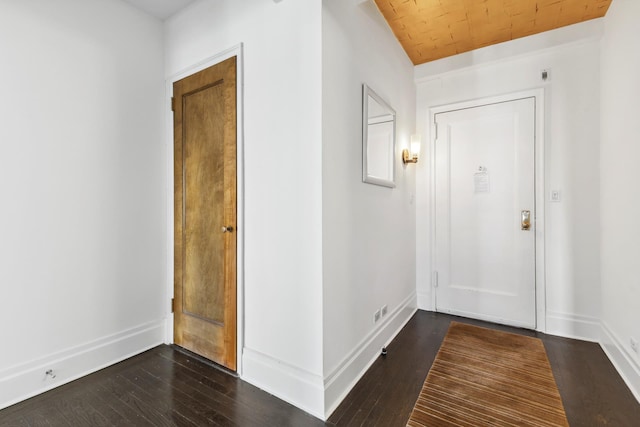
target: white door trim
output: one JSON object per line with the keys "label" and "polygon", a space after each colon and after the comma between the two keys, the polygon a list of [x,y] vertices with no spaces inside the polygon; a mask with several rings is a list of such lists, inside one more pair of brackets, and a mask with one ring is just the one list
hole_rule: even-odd
{"label": "white door trim", "polygon": [[171,300],[173,296],[174,285],[173,281],[174,273],[174,235],[173,231],[174,221],[174,187],[173,170],[174,166],[173,149],[174,139],[173,114],[170,108],[174,82],[235,56],[237,69],[236,81],[237,89],[236,105],[237,111],[237,180],[237,258],[237,332],[236,373],[242,377],[242,350],[244,346],[244,241],[245,237],[244,228],[244,160],[243,117],[244,83],[243,78],[244,72],[243,45],[242,43],[203,60],[171,76],[166,79],[166,142],[165,147],[167,155],[166,173],[167,177],[166,199],[167,227],[167,247],[166,296],[167,306],[165,343],[169,344],[173,343],[173,333],[174,317],[171,311]]}
{"label": "white door trim", "polygon": [[[431,135],[429,143],[430,165],[430,240],[429,245],[432,270],[431,274],[432,288],[437,283],[434,271],[435,261],[435,192],[435,142],[436,138],[435,115],[441,113],[528,98],[535,97],[535,209],[536,213],[535,224],[535,256],[536,330],[542,332],[546,332],[546,296],[545,265],[545,181],[544,154],[545,142],[544,109],[545,101],[543,88],[529,90],[496,96],[465,101],[429,108],[428,127]],[[436,292],[432,289],[431,308],[434,312],[436,308]]]}

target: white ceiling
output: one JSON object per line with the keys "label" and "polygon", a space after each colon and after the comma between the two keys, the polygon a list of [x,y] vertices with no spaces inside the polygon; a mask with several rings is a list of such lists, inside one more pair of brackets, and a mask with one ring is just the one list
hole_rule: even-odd
{"label": "white ceiling", "polygon": [[145,12],[162,20],[166,19],[172,15],[195,1],[196,0],[124,0],[124,1]]}

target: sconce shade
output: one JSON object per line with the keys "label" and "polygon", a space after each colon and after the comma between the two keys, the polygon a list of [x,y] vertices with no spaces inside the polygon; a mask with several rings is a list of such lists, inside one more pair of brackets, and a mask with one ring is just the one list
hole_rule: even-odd
{"label": "sconce shade", "polygon": [[421,140],[420,135],[414,135],[411,135],[410,142],[410,149],[404,149],[402,155],[403,153],[403,161],[405,164],[410,163],[417,163],[418,161],[420,150]]}
{"label": "sconce shade", "polygon": [[410,147],[412,156],[419,156],[420,152],[421,144],[421,139],[420,135],[414,135],[416,134],[412,135],[411,134],[411,138]]}

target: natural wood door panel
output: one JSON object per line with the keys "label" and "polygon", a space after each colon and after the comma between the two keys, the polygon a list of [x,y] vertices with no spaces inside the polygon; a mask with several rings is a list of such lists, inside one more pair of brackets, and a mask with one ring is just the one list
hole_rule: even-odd
{"label": "natural wood door panel", "polygon": [[174,342],[232,370],[236,369],[236,211],[236,104],[236,58],[234,57],[174,83],[174,255]]}
{"label": "natural wood door panel", "polygon": [[191,314],[210,321],[224,323],[224,260],[225,242],[220,229],[225,226],[224,209],[224,123],[214,118],[224,116],[224,100],[222,96],[222,81],[218,83],[183,96],[183,107],[185,122],[183,135],[184,171],[184,242],[185,246],[184,261],[183,296],[183,309]]}

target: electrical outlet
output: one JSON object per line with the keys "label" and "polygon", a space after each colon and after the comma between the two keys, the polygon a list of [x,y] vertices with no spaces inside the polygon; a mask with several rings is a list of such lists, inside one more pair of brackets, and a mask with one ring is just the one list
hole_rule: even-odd
{"label": "electrical outlet", "polygon": [[376,310],[373,317],[374,323],[378,322],[380,320],[381,314],[380,310]]}
{"label": "electrical outlet", "polygon": [[639,353],[639,346],[638,341],[631,337],[630,340],[630,344],[631,348],[634,352]]}
{"label": "electrical outlet", "polygon": [[381,309],[381,314],[383,318],[387,313],[388,311],[388,306],[386,305],[384,305]]}

